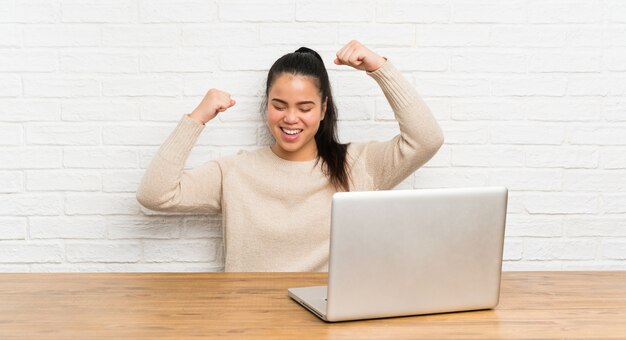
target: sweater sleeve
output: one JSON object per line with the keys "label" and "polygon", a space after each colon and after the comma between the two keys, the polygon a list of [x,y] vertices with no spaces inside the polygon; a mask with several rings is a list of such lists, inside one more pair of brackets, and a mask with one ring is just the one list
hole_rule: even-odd
{"label": "sweater sleeve", "polygon": [[439,125],[426,104],[420,97],[414,88],[388,60],[380,69],[366,73],[376,80],[394,112],[395,118],[399,124],[400,134],[389,141],[383,142],[370,142],[364,147],[365,165],[367,171],[372,178],[375,189],[390,189],[394,187],[424,164],[435,155],[443,143],[443,134]]}
{"label": "sweater sleeve", "polygon": [[141,181],[136,194],[137,200],[146,208],[157,211],[184,212],[219,213],[221,210],[222,170],[219,163],[215,161],[210,161],[203,165],[192,170],[184,170],[185,163],[200,134],[204,130],[204,125],[198,123],[184,115],[174,130],[161,146],[148,167]]}

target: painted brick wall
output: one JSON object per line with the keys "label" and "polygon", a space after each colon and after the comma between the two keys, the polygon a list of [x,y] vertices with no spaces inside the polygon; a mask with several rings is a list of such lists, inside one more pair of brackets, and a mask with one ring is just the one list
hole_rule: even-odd
{"label": "painted brick wall", "polygon": [[162,214],[143,209],[135,200],[134,192],[146,165],[182,115],[191,111],[211,86],[231,92],[239,104],[208,125],[187,165],[192,168],[207,160],[262,145],[266,139],[259,111],[261,86],[270,64],[281,55],[304,45],[318,50],[327,61],[339,107],[341,140],[354,141],[389,138],[398,132],[392,113],[377,85],[363,73],[332,65],[334,53],[350,39],[357,39],[392,60],[414,84],[431,107],[445,131],[446,143],[438,155],[398,188],[504,185],[511,188],[504,268],[510,270],[626,269],[626,3],[622,1],[513,0],[509,1],[346,1],[66,0],[18,0],[0,2],[0,271],[219,271],[222,266],[220,217]]}

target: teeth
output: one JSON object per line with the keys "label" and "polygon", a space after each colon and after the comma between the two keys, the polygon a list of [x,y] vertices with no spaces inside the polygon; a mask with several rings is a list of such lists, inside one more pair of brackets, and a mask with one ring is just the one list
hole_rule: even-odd
{"label": "teeth", "polygon": [[289,135],[294,135],[299,133],[303,131],[301,129],[291,130],[286,129],[282,128],[281,128],[283,132],[284,132]]}

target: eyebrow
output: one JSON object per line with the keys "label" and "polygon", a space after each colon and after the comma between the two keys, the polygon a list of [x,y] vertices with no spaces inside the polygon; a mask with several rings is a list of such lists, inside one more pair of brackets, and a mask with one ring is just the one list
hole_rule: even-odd
{"label": "eyebrow", "polygon": [[[286,105],[288,105],[288,102],[284,100],[276,98],[272,98],[271,102],[272,101],[276,101]],[[296,105],[308,104],[312,104],[315,105],[315,102],[313,101],[300,101],[302,102],[297,102]]]}

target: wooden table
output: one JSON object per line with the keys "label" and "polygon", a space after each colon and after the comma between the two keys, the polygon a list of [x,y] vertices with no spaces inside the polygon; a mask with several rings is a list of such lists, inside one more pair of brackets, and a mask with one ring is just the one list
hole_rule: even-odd
{"label": "wooden table", "polygon": [[430,339],[547,338],[626,339],[626,271],[618,272],[503,272],[500,304],[493,310],[335,323],[325,323],[289,298],[286,289],[291,287],[326,284],[326,273],[62,273],[0,274],[0,339],[20,338],[33,339],[48,338],[63,339],[110,338],[163,338],[302,339],[407,339],[426,338]]}

